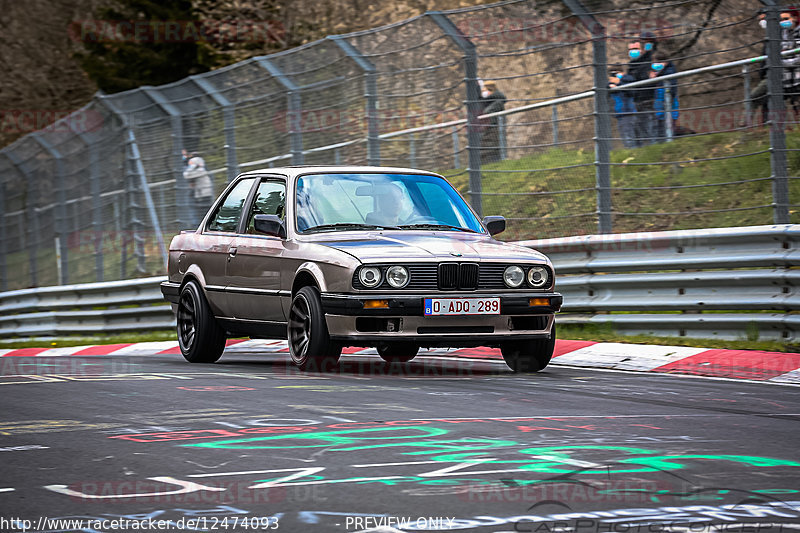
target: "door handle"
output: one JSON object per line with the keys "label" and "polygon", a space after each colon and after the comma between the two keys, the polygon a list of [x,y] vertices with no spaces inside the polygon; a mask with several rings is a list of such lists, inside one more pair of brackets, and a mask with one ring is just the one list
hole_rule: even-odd
{"label": "door handle", "polygon": [[232,258],[236,256],[238,250],[237,247],[232,247],[234,246],[230,247],[228,251],[229,255],[229,258]]}

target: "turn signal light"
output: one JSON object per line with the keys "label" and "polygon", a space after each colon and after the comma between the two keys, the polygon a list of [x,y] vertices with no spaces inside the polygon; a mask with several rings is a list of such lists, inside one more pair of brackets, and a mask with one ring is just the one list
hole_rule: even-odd
{"label": "turn signal light", "polygon": [[529,306],[549,306],[550,304],[550,299],[548,298],[530,298],[529,301]]}
{"label": "turn signal light", "polygon": [[364,302],[363,307],[365,309],[389,309],[388,300],[368,300]]}

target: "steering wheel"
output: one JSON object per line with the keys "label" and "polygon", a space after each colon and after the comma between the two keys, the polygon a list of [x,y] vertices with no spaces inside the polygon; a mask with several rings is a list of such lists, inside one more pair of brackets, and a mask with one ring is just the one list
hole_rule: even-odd
{"label": "steering wheel", "polygon": [[416,215],[402,222],[403,225],[410,224],[438,224],[441,223],[437,220],[435,218],[421,215]]}

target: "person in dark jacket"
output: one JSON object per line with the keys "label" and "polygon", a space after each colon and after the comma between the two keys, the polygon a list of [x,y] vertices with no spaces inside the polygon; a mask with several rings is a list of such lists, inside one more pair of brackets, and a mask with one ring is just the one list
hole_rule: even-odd
{"label": "person in dark jacket", "polygon": [[[637,145],[642,146],[653,143],[655,138],[654,125],[655,120],[654,113],[654,106],[655,90],[653,86],[647,86],[632,89],[637,110],[636,131]],[[628,67],[627,74],[635,81],[645,80],[650,78],[652,58],[657,46],[655,35],[651,32],[643,32],[638,39],[628,44],[628,53],[630,60]]]}
{"label": "person in dark jacket", "polygon": [[[500,140],[500,122],[499,117],[492,117],[486,121],[481,137],[481,163],[488,163],[495,162],[501,160]],[[488,81],[483,84],[481,98],[483,105],[482,113],[487,114],[505,110],[506,96],[498,90],[495,82]]]}
{"label": "person in dark jacket", "polygon": [[[636,114],[636,108],[632,91],[614,91],[610,93],[613,104],[613,110],[617,123],[617,127],[624,146],[630,148],[636,146],[635,128]],[[609,88],[616,87],[633,81],[632,77],[624,73],[618,69],[611,69],[609,72]]]}
{"label": "person in dark jacket", "polygon": [[[677,80],[673,79],[662,82],[656,85],[654,101],[655,119],[655,131],[657,142],[663,142],[667,137],[667,93],[670,97],[669,106],[672,124],[673,124],[672,130],[674,133],[674,125],[679,116],[678,87]],[[654,60],[651,65],[651,77],[655,78],[675,73],[678,71],[666,54],[660,52],[655,54]]]}

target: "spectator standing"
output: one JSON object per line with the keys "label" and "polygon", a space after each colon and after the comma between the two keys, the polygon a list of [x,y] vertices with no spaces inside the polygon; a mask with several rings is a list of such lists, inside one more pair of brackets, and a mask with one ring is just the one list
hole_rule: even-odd
{"label": "spectator standing", "polygon": [[[654,108],[655,88],[650,86],[634,88],[634,99],[637,111],[636,120],[636,130],[637,146],[642,146],[653,143],[655,136],[654,131]],[[638,39],[628,44],[628,53],[630,60],[627,73],[635,82],[650,79],[652,58],[657,45],[655,35],[651,32],[643,32]]]}
{"label": "spectator standing", "polygon": [[183,172],[184,178],[193,192],[195,216],[198,223],[201,220],[213,202],[213,187],[210,175],[206,169],[204,160],[197,152],[190,154]]}
{"label": "spectator standing", "polygon": [[[628,148],[636,146],[635,128],[636,114],[636,108],[632,91],[615,91],[610,93],[613,103],[614,112],[617,122],[618,131],[624,146]],[[630,75],[624,74],[620,69],[611,69],[609,72],[609,87],[618,87],[634,80]]]}
{"label": "spectator standing", "polygon": [[[666,98],[668,91],[670,96],[670,106],[672,121],[673,125],[679,116],[678,87],[677,80],[673,79],[658,83],[655,90],[654,104],[655,116],[655,133],[658,142],[662,142],[667,139],[666,124]],[[666,54],[660,52],[655,54],[654,59],[651,65],[651,77],[655,78],[672,74],[677,72],[675,65],[671,62]]]}
{"label": "spectator standing", "polygon": [[[783,84],[784,98],[789,101],[797,115],[800,102],[800,54],[792,54],[787,56],[783,56],[782,62],[783,68],[782,76]],[[800,19],[800,14],[795,8],[790,8],[780,14],[781,38],[781,52],[790,50],[800,47],[800,27],[797,26]]]}
{"label": "spectator standing", "polygon": [[[488,163],[495,162],[501,160],[500,140],[500,122],[499,117],[491,117],[486,123],[481,136],[481,163]],[[506,96],[498,90],[495,82],[488,81],[483,84],[481,98],[483,105],[482,113],[487,114],[505,110]]]}

